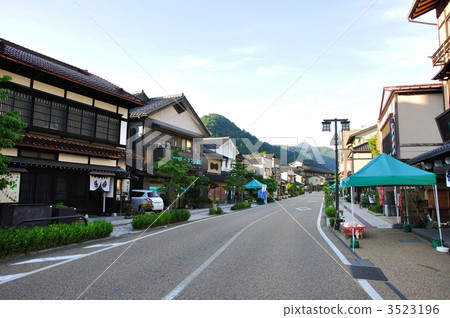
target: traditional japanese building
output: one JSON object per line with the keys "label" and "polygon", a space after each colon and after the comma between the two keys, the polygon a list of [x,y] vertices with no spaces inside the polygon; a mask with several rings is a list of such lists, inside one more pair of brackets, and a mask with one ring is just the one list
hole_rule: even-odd
{"label": "traditional japanese building", "polygon": [[142,100],[108,81],[85,70],[60,61],[0,38],[0,76],[9,75],[13,79],[1,86],[10,90],[8,98],[0,101],[0,113],[19,111],[21,120],[29,125],[23,132],[23,139],[17,142],[14,148],[1,150],[2,154],[10,157],[9,167],[11,171],[11,178],[16,179],[16,187],[4,189],[0,195],[0,203],[43,204],[53,204],[60,202],[77,208],[78,212],[96,214],[103,212],[106,203],[106,211],[111,213],[120,211],[120,201],[127,198],[128,184],[126,166],[126,150],[129,109],[145,104]]}

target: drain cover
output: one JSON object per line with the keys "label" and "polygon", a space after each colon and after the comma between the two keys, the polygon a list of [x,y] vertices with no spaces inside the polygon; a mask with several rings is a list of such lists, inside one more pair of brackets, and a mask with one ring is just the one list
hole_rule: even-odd
{"label": "drain cover", "polygon": [[379,280],[383,281],[387,281],[387,279],[381,270],[377,267],[371,266],[349,265],[348,265],[350,272],[354,278],[360,279]]}
{"label": "drain cover", "polygon": [[368,260],[359,258],[348,258],[349,262],[353,265],[371,266],[372,266],[373,268],[374,264]]}
{"label": "drain cover", "polygon": [[413,240],[415,239],[411,240],[399,240],[403,243],[418,243],[421,241],[417,240]]}

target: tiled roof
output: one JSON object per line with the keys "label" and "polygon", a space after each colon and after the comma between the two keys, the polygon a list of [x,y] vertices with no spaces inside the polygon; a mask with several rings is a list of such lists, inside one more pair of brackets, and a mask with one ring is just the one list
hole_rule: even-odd
{"label": "tiled roof", "polygon": [[107,147],[77,142],[64,139],[60,139],[44,136],[26,134],[22,140],[14,142],[18,146],[50,150],[69,153],[95,156],[105,158],[118,159],[127,157],[125,149],[120,149],[112,147]]}
{"label": "tiled roof", "polygon": [[422,161],[433,159],[435,158],[433,157],[444,156],[449,156],[450,152],[450,143],[447,143],[442,146],[417,156],[406,161],[407,164],[412,165],[413,165]]}
{"label": "tiled roof", "polygon": [[355,152],[371,152],[370,148],[367,142],[365,143],[364,143],[360,145],[354,147],[353,150]]}
{"label": "tiled roof", "polygon": [[144,106],[137,107],[130,110],[130,118],[147,117],[154,112],[166,107],[177,104],[182,101],[185,97],[183,93],[182,94],[163,96],[161,97],[149,98],[147,102]]}
{"label": "tiled roof", "polygon": [[137,97],[125,91],[121,88],[111,83],[100,77],[90,73],[87,71],[57,60],[0,38],[0,57],[19,63],[26,65],[30,67],[41,71],[79,84],[114,96],[138,104],[143,104],[143,101]]}

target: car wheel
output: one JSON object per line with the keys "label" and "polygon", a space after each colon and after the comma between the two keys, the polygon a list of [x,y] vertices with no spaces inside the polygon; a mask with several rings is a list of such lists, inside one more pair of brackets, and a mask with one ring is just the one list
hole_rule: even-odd
{"label": "car wheel", "polygon": [[141,207],[140,205],[138,209],[139,213],[144,214],[145,214],[145,209],[141,204]]}

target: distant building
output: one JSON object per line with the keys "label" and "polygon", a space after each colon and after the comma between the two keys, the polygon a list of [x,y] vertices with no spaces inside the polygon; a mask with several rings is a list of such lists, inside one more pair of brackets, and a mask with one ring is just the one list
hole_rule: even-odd
{"label": "distant building", "polygon": [[126,164],[132,169],[132,189],[146,189],[159,186],[158,179],[154,172],[154,166],[161,158],[172,159],[174,150],[178,151],[179,158],[186,158],[193,166],[193,173],[198,175],[202,166],[199,151],[194,155],[194,140],[211,136],[184,94],[172,95],[152,98],[148,98],[142,91],[138,96],[145,101],[145,105],[136,107],[130,110],[130,136],[127,148],[132,155]]}

